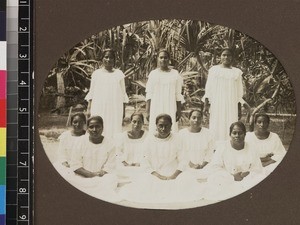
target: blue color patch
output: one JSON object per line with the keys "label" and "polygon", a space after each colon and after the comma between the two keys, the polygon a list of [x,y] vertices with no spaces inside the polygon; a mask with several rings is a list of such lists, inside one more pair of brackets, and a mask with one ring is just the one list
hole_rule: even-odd
{"label": "blue color patch", "polygon": [[5,214],[6,210],[6,185],[0,185],[0,214]]}

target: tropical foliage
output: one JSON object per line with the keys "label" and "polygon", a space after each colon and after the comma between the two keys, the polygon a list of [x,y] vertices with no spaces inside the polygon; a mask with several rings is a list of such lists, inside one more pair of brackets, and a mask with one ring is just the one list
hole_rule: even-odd
{"label": "tropical foliage", "polygon": [[137,22],[116,27],[100,32],[81,42],[67,52],[59,59],[51,70],[45,84],[41,98],[40,109],[56,110],[69,107],[79,103],[84,104],[84,98],[89,88],[91,73],[101,66],[101,53],[104,48],[113,48],[117,55],[116,66],[125,72],[127,92],[132,103],[143,102],[145,93],[145,85],[149,72],[156,67],[156,53],[159,48],[167,48],[171,54],[171,65],[179,70],[184,80],[184,86],[183,93],[186,100],[185,109],[199,106],[203,95],[208,69],[213,65],[218,63],[221,49],[228,46],[235,50],[235,65],[244,71],[243,75],[246,92],[244,97],[255,113],[263,108],[269,112],[281,114],[292,114],[296,113],[294,93],[287,74],[282,66],[275,56],[261,44],[250,37],[233,29],[200,21],[186,20],[152,20],[154,21]]}

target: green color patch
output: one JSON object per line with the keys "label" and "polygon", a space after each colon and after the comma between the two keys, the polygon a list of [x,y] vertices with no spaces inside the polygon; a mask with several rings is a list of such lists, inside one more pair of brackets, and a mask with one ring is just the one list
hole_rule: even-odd
{"label": "green color patch", "polygon": [[6,157],[0,157],[0,185],[5,185],[6,183]]}

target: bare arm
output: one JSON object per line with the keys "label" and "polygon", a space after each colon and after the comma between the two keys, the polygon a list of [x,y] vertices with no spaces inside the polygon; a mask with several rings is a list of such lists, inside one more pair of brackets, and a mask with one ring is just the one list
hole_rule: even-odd
{"label": "bare arm", "polygon": [[91,115],[91,106],[92,100],[90,100],[88,101],[87,112],[87,117],[90,117]]}
{"label": "bare arm", "polygon": [[177,110],[176,113],[176,122],[180,120],[179,119],[181,118],[181,101],[176,101]]}
{"label": "bare arm", "polygon": [[150,111],[151,103],[151,99],[148,99],[146,102],[146,118],[149,122],[150,116]]}

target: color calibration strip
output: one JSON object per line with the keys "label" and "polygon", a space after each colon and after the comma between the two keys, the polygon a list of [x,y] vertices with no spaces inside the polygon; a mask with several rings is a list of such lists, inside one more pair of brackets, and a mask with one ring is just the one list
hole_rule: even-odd
{"label": "color calibration strip", "polygon": [[7,66],[7,61],[6,56],[7,58],[6,29],[6,1],[0,1],[0,225],[5,224],[6,216],[6,88],[7,70],[6,72]]}
{"label": "color calibration strip", "polygon": [[7,224],[13,225],[17,224],[17,182],[18,178],[17,171],[17,161],[18,157],[17,142],[17,122],[18,100],[18,92],[17,88],[18,84],[18,0],[7,0],[7,26],[6,30],[7,42],[7,175],[6,214],[6,218]]}
{"label": "color calibration strip", "polygon": [[32,22],[31,18],[32,12],[32,0],[8,0],[7,13],[8,11],[8,27],[7,31],[8,41],[8,104],[7,139],[7,152],[8,156],[7,167],[7,224],[12,225],[27,225],[32,224],[32,220],[33,212],[32,208],[33,202],[33,158],[33,93],[32,58]]}

